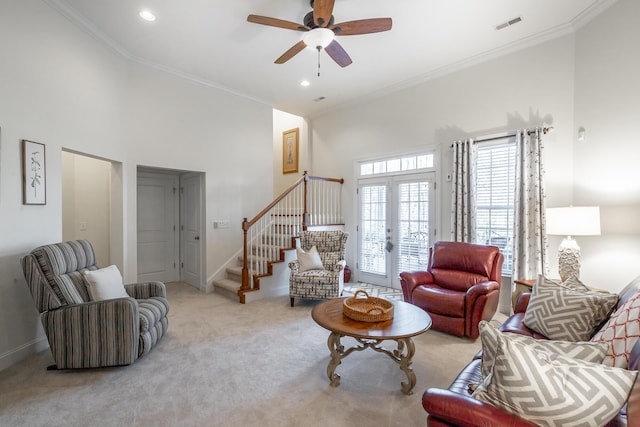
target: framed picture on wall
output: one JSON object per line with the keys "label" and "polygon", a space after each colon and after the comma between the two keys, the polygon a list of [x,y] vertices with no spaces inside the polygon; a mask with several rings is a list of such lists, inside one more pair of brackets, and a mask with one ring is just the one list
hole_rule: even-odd
{"label": "framed picture on wall", "polygon": [[299,128],[296,128],[283,132],[283,174],[298,172],[299,152]]}
{"label": "framed picture on wall", "polygon": [[22,140],[22,174],[23,204],[32,205],[42,205],[46,204],[46,169],[45,148],[44,144],[26,140]]}

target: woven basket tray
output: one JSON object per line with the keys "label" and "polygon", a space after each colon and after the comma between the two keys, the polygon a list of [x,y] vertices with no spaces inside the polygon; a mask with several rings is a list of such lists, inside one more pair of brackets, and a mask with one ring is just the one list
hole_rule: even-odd
{"label": "woven basket tray", "polygon": [[[353,320],[368,322],[380,322],[389,320],[393,318],[394,310],[393,303],[383,298],[371,297],[364,290],[358,290],[353,297],[347,298],[343,301],[343,314]],[[364,294],[365,298],[358,298],[358,294]]]}

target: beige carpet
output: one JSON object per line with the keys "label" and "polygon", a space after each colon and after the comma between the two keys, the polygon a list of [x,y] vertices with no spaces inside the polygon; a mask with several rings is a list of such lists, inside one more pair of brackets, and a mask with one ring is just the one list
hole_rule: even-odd
{"label": "beige carpet", "polygon": [[352,283],[344,283],[343,296],[352,296],[359,290],[363,290],[370,296],[384,298],[392,300],[403,300],[402,290],[388,287],[375,285],[359,282]]}
{"label": "beige carpet", "polygon": [[412,396],[400,393],[400,382],[407,378],[395,363],[385,355],[368,350],[350,354],[335,371],[343,377],[339,387],[331,387],[326,376],[329,353],[326,343],[329,333],[314,323],[309,314],[315,301],[297,301],[294,308],[289,307],[288,295],[242,305],[216,294],[204,294],[189,286],[171,282],[167,287],[171,306],[169,331],[155,349],[132,365],[126,367],[70,371],[45,371],[52,360],[48,350],[0,372],[0,426],[351,426],[424,426],[426,415],[421,405],[422,392],[429,386],[447,387],[457,373],[479,349],[480,343],[431,331],[415,338],[416,350],[413,367],[418,379]]}

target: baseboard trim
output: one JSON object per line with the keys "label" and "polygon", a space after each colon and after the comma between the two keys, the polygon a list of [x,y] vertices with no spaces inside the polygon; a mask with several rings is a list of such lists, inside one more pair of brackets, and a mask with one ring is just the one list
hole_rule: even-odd
{"label": "baseboard trim", "polygon": [[0,371],[4,370],[30,356],[38,353],[48,348],[49,346],[46,337],[43,337],[24,344],[18,347],[8,351],[0,355]]}

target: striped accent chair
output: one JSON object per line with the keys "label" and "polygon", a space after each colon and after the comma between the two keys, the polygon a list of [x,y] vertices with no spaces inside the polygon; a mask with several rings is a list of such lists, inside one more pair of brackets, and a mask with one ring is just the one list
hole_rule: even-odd
{"label": "striped accent chair", "polygon": [[323,269],[302,270],[297,259],[289,263],[290,271],[290,303],[293,308],[295,298],[322,299],[338,297],[342,295],[344,283],[343,270],[346,264],[345,257],[345,249],[348,233],[341,231],[301,231],[300,236],[300,246],[304,251],[308,251],[315,246],[319,254]]}
{"label": "striped accent chair", "polygon": [[87,240],[77,240],[41,246],[20,259],[26,281],[41,319],[57,369],[88,368],[128,365],[147,353],[156,345],[167,330],[169,305],[164,282],[150,282],[124,285],[129,297],[95,301],[91,300],[83,274],[86,270],[97,270],[93,246]]}

